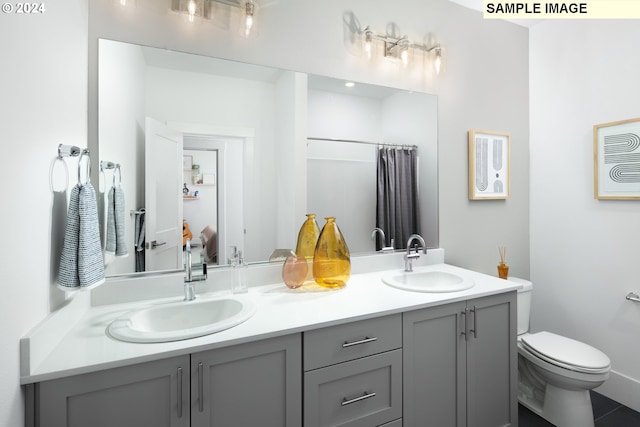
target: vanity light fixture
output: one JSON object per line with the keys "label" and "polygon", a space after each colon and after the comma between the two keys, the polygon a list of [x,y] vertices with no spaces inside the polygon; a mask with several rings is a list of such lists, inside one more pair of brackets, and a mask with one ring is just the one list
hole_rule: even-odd
{"label": "vanity light fixture", "polygon": [[440,44],[436,44],[431,46],[411,42],[406,35],[400,37],[396,37],[385,35],[376,34],[368,25],[362,32],[363,42],[363,51],[367,59],[371,59],[374,49],[374,45],[375,41],[379,41],[383,43],[384,53],[384,57],[398,61],[404,66],[408,65],[410,58],[411,50],[419,50],[428,54],[432,52],[435,54],[434,67],[437,75],[440,71],[442,58],[442,49]]}
{"label": "vanity light fixture", "polygon": [[177,12],[184,14],[188,17],[189,22],[194,22],[196,18],[200,18],[209,20],[213,18],[213,3],[219,3],[234,7],[239,8],[242,14],[242,24],[244,35],[249,36],[255,24],[256,4],[254,0],[171,0],[171,10]]}

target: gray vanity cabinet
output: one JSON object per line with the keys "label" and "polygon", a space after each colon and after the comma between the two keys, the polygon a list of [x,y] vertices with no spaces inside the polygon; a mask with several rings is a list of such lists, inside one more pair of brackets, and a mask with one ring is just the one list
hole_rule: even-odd
{"label": "gray vanity cabinet", "polygon": [[210,426],[215,427],[245,426],[276,427],[297,427],[302,426],[301,399],[302,372],[300,335],[297,334],[191,354],[191,426],[196,427]]}
{"label": "gray vanity cabinet", "polygon": [[404,379],[403,384],[404,406],[404,426],[475,427],[517,426],[517,395],[516,292],[484,297],[405,313],[403,320],[403,343]]}
{"label": "gray vanity cabinet", "polygon": [[189,400],[189,355],[173,358],[47,381],[36,384],[36,407],[34,420],[37,427],[138,427],[143,426],[166,427],[190,427]]}
{"label": "gray vanity cabinet", "polygon": [[268,427],[300,427],[302,423],[301,406],[302,371],[300,334],[294,334],[166,359],[42,382],[35,385],[34,414],[35,427],[205,427],[253,426]]}

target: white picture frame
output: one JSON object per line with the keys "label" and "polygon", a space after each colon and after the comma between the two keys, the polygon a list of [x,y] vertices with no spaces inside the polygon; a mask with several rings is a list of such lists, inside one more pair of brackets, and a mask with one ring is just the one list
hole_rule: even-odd
{"label": "white picture frame", "polygon": [[510,195],[510,135],[507,133],[476,130],[470,130],[468,134],[469,156],[469,200],[485,200],[508,199]]}

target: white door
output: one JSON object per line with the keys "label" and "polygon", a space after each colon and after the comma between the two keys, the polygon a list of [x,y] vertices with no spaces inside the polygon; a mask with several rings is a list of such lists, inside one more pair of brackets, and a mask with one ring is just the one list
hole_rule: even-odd
{"label": "white door", "polygon": [[146,238],[145,267],[146,271],[179,269],[183,267],[182,233],[183,143],[183,137],[181,133],[154,119],[146,118],[145,129],[145,230]]}

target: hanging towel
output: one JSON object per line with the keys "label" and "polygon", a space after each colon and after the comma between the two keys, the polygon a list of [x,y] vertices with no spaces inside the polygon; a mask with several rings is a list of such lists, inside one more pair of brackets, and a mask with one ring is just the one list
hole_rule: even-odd
{"label": "hanging towel", "polygon": [[143,208],[140,211],[136,213],[135,222],[134,247],[135,245],[135,257],[136,255],[135,264],[136,272],[141,272],[145,271],[145,228],[144,224],[145,220],[145,212]]}
{"label": "hanging towel", "polygon": [[90,289],[105,282],[104,267],[104,261],[101,248],[96,197],[95,191],[91,184],[87,183],[73,188],[70,199],[62,254],[60,260],[60,267],[58,281],[58,288],[66,290]]}
{"label": "hanging towel", "polygon": [[105,250],[106,253],[118,257],[124,257],[128,256],[128,252],[125,241],[125,235],[124,194],[121,186],[113,186],[108,194],[107,219],[107,234]]}

